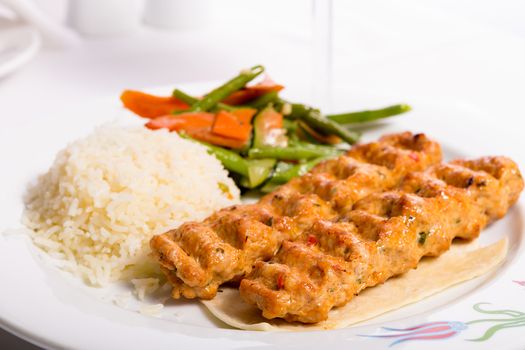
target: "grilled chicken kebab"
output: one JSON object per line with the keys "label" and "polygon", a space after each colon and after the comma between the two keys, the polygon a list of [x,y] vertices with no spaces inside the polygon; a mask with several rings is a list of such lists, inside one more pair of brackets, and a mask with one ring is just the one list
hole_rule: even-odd
{"label": "grilled chicken kebab", "polygon": [[[408,173],[423,170],[440,162],[442,157],[440,146],[422,134],[405,133],[383,136],[379,141],[355,146],[343,156],[319,164],[304,176],[298,177],[262,198],[257,204],[233,206],[219,211],[202,222],[190,222],[164,234],[153,237],[150,243],[153,253],[173,287],[171,296],[176,297],[211,299],[215,296],[220,285],[229,281],[238,281],[252,270],[256,262],[271,259],[280,248],[280,257],[289,250],[290,242],[305,236],[305,232],[318,232],[322,226],[337,220],[340,230],[353,227],[351,222],[360,222],[375,230],[374,224],[365,218],[359,221],[358,214],[352,214],[352,208],[357,201],[371,194],[383,192],[397,186]],[[271,285],[269,292],[284,293],[285,289],[275,287],[272,274],[267,281],[258,280],[266,273],[266,268],[259,264],[250,288],[244,283],[244,296],[249,300],[258,299],[257,291],[267,284]],[[363,239],[349,233],[349,246],[348,259],[358,259],[363,264],[373,264],[367,251],[359,251],[365,247],[356,242],[354,249],[350,241]],[[383,267],[377,270],[380,277],[389,272],[380,273],[385,268],[401,271],[401,267],[389,267],[387,262],[382,261]],[[269,311],[265,313],[271,317],[289,315],[288,311],[278,312]],[[360,225],[361,231],[372,237],[375,233]],[[344,298],[336,300],[334,305],[339,305]],[[280,303],[285,300],[277,296]],[[411,257],[410,262],[419,260]],[[377,199],[378,204],[385,200]],[[323,258],[332,259],[326,254]],[[336,227],[327,227],[330,231]],[[253,291],[253,298],[248,295]],[[281,248],[283,241],[287,244]]]}
{"label": "grilled chicken kebab", "polygon": [[415,268],[422,256],[438,256],[449,248],[454,237],[469,239],[476,238],[484,227],[492,221],[502,217],[517,200],[523,188],[523,180],[516,164],[506,157],[487,157],[475,160],[460,160],[445,164],[437,164],[424,171],[409,174],[395,191],[373,193],[353,204],[353,208],[345,207],[335,217],[313,219],[310,226],[293,239],[284,241],[276,255],[269,261],[256,261],[254,270],[241,282],[240,293],[244,300],[259,307],[266,318],[279,318],[307,323],[315,323],[326,319],[331,308],[344,305],[365,288],[382,283],[391,277]]}

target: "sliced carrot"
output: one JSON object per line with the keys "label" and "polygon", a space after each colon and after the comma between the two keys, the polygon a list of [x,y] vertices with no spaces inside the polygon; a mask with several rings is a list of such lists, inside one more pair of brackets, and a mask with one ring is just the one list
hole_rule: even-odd
{"label": "sliced carrot", "polygon": [[245,141],[249,139],[252,127],[250,123],[244,123],[240,121],[236,115],[227,111],[222,110],[217,113],[212,129],[213,134],[230,138],[242,141]]}
{"label": "sliced carrot", "polygon": [[246,89],[242,89],[233,93],[222,101],[222,102],[232,106],[241,105],[258,97],[264,94],[259,91]]}
{"label": "sliced carrot", "polygon": [[246,124],[251,124],[252,117],[256,114],[257,110],[256,109],[248,108],[240,108],[232,111],[231,113],[235,115],[240,122]]}
{"label": "sliced carrot", "polygon": [[241,140],[217,135],[212,133],[212,128],[215,119],[215,115],[211,113],[201,112],[189,112],[176,115],[168,115],[152,119],[146,125],[146,127],[153,130],[165,128],[171,131],[183,131],[190,136],[198,140],[210,143],[215,145],[232,148],[233,149],[241,149],[245,147],[248,141],[249,140]]}
{"label": "sliced carrot", "polygon": [[193,129],[187,132],[187,134],[196,139],[202,141],[207,142],[214,145],[236,149],[241,149],[246,147],[248,141],[243,141],[231,138],[220,136],[212,133],[211,130],[204,128],[200,129]]}
{"label": "sliced carrot", "polygon": [[241,105],[248,102],[269,92],[273,91],[277,92],[283,89],[284,86],[277,84],[267,75],[262,82],[251,86],[247,86],[240,90],[233,93],[221,102],[231,105]]}
{"label": "sliced carrot", "polygon": [[276,83],[268,76],[270,75],[265,75],[263,81],[259,82],[259,83],[252,86],[248,86],[247,89],[256,90],[267,92],[269,92],[273,91],[278,92],[285,88],[283,87],[285,86]]}
{"label": "sliced carrot", "polygon": [[126,108],[142,117],[149,118],[154,118],[166,115],[176,111],[184,110],[189,108],[188,105],[172,96],[168,97],[161,97],[148,94],[139,91],[129,90],[125,90],[122,94],[120,98]]}
{"label": "sliced carrot", "polygon": [[167,115],[150,120],[145,126],[154,130],[164,128],[168,129],[171,131],[179,131],[183,130],[188,132],[193,129],[207,128],[211,130],[215,117],[212,113],[200,112],[189,112],[187,113],[183,113],[176,115]]}

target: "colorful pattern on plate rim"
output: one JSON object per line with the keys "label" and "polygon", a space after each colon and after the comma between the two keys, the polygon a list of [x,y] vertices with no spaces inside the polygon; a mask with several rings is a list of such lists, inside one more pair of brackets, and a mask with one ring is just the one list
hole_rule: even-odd
{"label": "colorful pattern on plate rim", "polygon": [[388,345],[390,347],[400,343],[416,340],[433,340],[448,339],[468,329],[470,325],[488,322],[494,325],[485,330],[484,334],[477,338],[465,340],[472,341],[485,341],[491,338],[497,331],[507,328],[520,327],[525,326],[525,313],[514,310],[486,310],[480,307],[490,303],[478,303],[473,306],[474,310],[481,313],[491,315],[499,315],[492,318],[488,318],[478,319],[466,322],[456,321],[442,321],[425,323],[406,328],[399,328],[381,327],[381,329],[388,332],[384,334],[366,335],[359,335],[363,337],[380,338],[387,338],[395,340]]}

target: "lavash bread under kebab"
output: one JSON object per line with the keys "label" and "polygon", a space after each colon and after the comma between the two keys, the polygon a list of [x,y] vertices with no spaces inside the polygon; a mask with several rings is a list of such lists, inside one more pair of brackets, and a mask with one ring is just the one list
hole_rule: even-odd
{"label": "lavash bread under kebab", "polygon": [[433,166],[424,172],[409,174],[398,190],[373,194],[355,203],[354,208],[331,220],[319,220],[294,241],[285,241],[276,256],[268,262],[257,261],[251,275],[241,281],[240,293],[244,300],[259,307],[266,318],[279,318],[307,323],[315,323],[326,319],[331,308],[344,305],[365,288],[385,282],[388,278],[405,272],[415,267],[423,256],[436,256],[448,250],[454,237],[474,239],[488,223],[502,217],[517,200],[523,188],[523,180],[516,164],[506,157],[488,157],[469,161],[461,160]]}
{"label": "lavash bread under kebab", "polygon": [[356,201],[372,193],[384,191],[395,187],[407,173],[425,169],[440,162],[442,156],[440,146],[423,135],[406,132],[382,137],[379,141],[353,147],[346,155],[319,164],[310,173],[294,179],[274,192],[262,198],[258,204],[236,206],[220,210],[201,223],[193,222],[183,224],[179,228],[153,238],[150,243],[154,255],[160,263],[173,288],[172,293],[173,298],[185,297],[209,299],[215,296],[220,285],[226,282],[239,279],[251,271],[254,261],[271,259],[284,240],[293,239],[317,221],[332,219],[342,211],[349,210]]}

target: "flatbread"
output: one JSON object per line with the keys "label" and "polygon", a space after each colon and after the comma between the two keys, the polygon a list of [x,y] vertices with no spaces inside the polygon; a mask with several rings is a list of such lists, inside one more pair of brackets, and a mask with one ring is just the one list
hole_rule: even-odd
{"label": "flatbread", "polygon": [[225,288],[212,300],[202,301],[212,314],[225,323],[233,327],[246,330],[269,331],[303,331],[333,329],[343,328],[369,319],[423,299],[461,282],[477,277],[491,270],[504,260],[507,253],[507,239],[505,238],[489,246],[477,248],[476,243],[470,244],[454,244],[451,250],[436,258],[426,258],[421,261],[417,268],[397,277],[387,280],[384,284],[371,288],[366,289],[345,306],[331,310],[327,320],[316,324],[308,325],[297,323],[289,323],[281,319],[268,320],[262,317],[260,310],[255,307],[244,302],[240,296],[238,289],[232,288]]}

